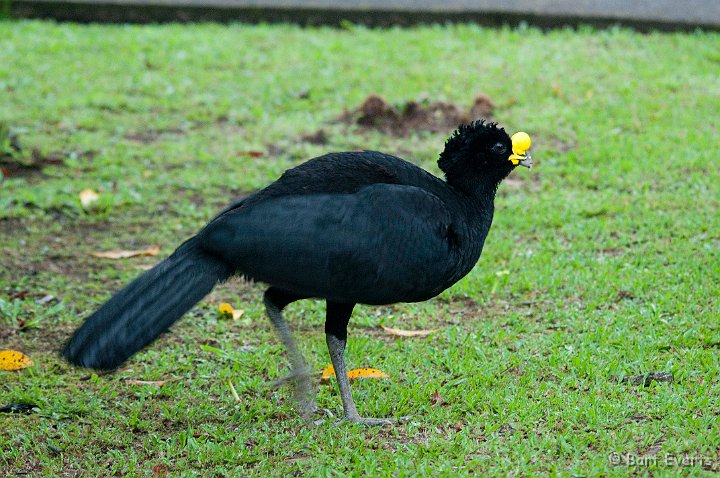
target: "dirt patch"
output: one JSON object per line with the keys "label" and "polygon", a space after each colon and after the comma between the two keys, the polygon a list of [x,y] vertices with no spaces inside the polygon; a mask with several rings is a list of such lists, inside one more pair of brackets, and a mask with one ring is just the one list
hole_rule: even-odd
{"label": "dirt patch", "polygon": [[[0,283],[14,284],[20,281],[28,282],[25,287],[33,290],[32,285],[41,286],[49,274],[60,276],[67,280],[68,288],[71,284],[84,283],[98,266],[97,258],[93,258],[88,252],[102,249],[95,244],[100,238],[116,232],[112,222],[85,222],[75,218],[59,217],[50,219],[34,220],[28,218],[12,220],[0,220],[1,231],[0,241],[18,246],[6,248],[0,262]],[[145,221],[140,222],[129,222],[125,224],[125,246],[132,248],[147,245],[142,243],[133,244],[132,237],[143,233],[153,223]],[[115,264],[116,268],[137,266],[137,261],[125,264]],[[62,226],[61,232],[54,228],[51,223]],[[17,243],[21,237],[23,242]]]}
{"label": "dirt patch", "polygon": [[97,151],[74,151],[70,152],[58,151],[44,153],[35,147],[29,151],[21,145],[17,135],[6,131],[6,127],[0,124],[0,175],[5,178],[24,178],[29,179],[46,177],[42,169],[47,166],[65,166],[65,160],[70,157],[85,159],[91,159],[95,157]]}
{"label": "dirt patch", "polygon": [[[335,125],[345,130],[349,127],[358,127],[363,132],[379,132],[383,134],[398,137],[406,137],[414,132],[425,131],[448,134],[461,124],[480,119],[492,119],[495,105],[491,98],[483,94],[477,96],[468,109],[452,103],[437,101],[410,101],[397,105],[391,104],[378,95],[371,94],[357,107],[351,110],[346,109],[336,120],[328,123],[327,128],[321,128],[314,132],[302,134],[291,142],[318,145],[331,145]],[[288,150],[287,145],[270,144],[266,146],[268,156],[272,158],[287,154]]]}
{"label": "dirt patch", "polygon": [[53,321],[52,325],[48,325],[37,328],[32,328],[22,329],[14,328],[12,335],[8,334],[8,336],[3,343],[4,347],[14,350],[20,350],[32,357],[34,357],[44,354],[54,355],[59,352],[63,345],[69,338],[79,323],[69,324],[58,321]]}
{"label": "dirt patch", "polygon": [[354,124],[365,130],[376,130],[388,135],[405,136],[416,131],[448,132],[454,129],[460,124],[481,118],[488,119],[492,117],[495,103],[486,95],[478,95],[472,104],[467,110],[452,103],[442,102],[424,102],[410,101],[400,105],[391,105],[381,97],[377,95],[369,95],[360,106],[351,111],[347,111],[340,117],[340,121],[347,124]]}
{"label": "dirt patch", "polygon": [[317,145],[324,145],[328,143],[329,139],[327,134],[324,129],[319,129],[314,133],[310,133],[302,135],[300,139],[304,142]]}
{"label": "dirt patch", "polygon": [[44,167],[50,165],[63,166],[67,155],[61,152],[54,152],[43,155],[38,149],[33,149],[29,158],[23,158],[21,154],[0,154],[0,171],[5,178],[17,178],[22,177],[26,178],[33,177],[44,177],[42,171]]}

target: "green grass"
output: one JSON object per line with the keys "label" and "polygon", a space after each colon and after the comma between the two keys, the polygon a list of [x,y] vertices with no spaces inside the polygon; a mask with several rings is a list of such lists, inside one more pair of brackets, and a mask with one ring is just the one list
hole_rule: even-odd
{"label": "green grass", "polygon": [[[640,34],[624,30],[499,30],[465,26],[380,30],[233,25],[85,26],[30,22],[0,22],[0,122],[10,127],[25,148],[15,161],[56,155],[65,163],[44,165],[42,173],[0,181],[0,347],[24,350],[36,363],[22,372],[0,372],[0,404],[29,400],[39,405],[37,414],[0,416],[0,474],[44,476],[152,475],[168,469],[170,476],[308,475],[453,476],[462,473],[505,475],[702,475],[719,470],[720,306],[720,133],[720,34]],[[217,289],[158,343],[135,357],[119,373],[81,380],[88,372],[69,368],[55,353],[75,325],[156,257],[111,261],[90,257],[90,251],[160,245],[165,256],[232,198],[261,187],[292,165],[329,150],[378,149],[401,155],[433,171],[445,135],[423,132],[401,138],[365,132],[336,121],[345,108],[353,109],[371,92],[397,103],[424,98],[469,106],[477,93],[487,93],[496,103],[495,118],[512,131],[523,129],[532,135],[537,168],[515,172],[499,191],[495,221],[478,266],[459,284],[428,303],[376,308],[360,306],[350,324],[349,365],[381,368],[392,379],[355,382],[353,390],[362,415],[412,417],[410,423],[384,429],[304,424],[293,409],[290,389],[271,390],[267,384],[287,372],[287,361],[261,308],[261,286],[234,281]],[[322,304],[306,301],[292,305],[287,314],[317,372],[330,362],[324,344]],[[675,382],[640,387],[619,382],[624,375],[671,371]],[[377,326],[441,329],[425,339],[396,339],[383,334]],[[319,386],[318,404],[340,414],[340,402],[334,384]],[[246,310],[240,321],[219,320],[214,310],[221,300]],[[101,193],[102,208],[84,212],[77,194],[88,187]],[[329,135],[328,145],[314,145],[298,139],[321,128]],[[171,380],[161,388],[127,384],[122,379]],[[642,461],[643,465],[612,465],[611,453]],[[242,399],[236,403],[226,383],[230,378]],[[666,463],[674,456],[687,459],[682,467]],[[38,304],[48,294],[57,299]]]}

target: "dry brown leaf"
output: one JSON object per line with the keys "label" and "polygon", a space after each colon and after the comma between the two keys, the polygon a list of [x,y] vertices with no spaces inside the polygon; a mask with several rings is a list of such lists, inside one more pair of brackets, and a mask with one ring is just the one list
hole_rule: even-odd
{"label": "dry brown leaf", "polygon": [[442,405],[445,401],[438,391],[436,390],[432,395],[430,399],[432,406],[438,406]]}
{"label": "dry brown leaf", "polygon": [[264,156],[265,152],[264,151],[254,150],[249,150],[247,151],[242,151],[238,153],[241,156],[248,156],[252,158],[259,158]]}
{"label": "dry brown leaf", "polygon": [[83,190],[79,194],[79,198],[81,203],[84,208],[88,207],[99,200],[99,194],[93,190],[88,188]]}
{"label": "dry brown leaf", "polygon": [[[347,372],[348,378],[349,380],[353,380],[361,378],[389,378],[389,375],[377,369],[369,368],[359,368]],[[324,369],[321,376],[321,382],[327,382],[332,377],[336,376],[333,365],[330,365]]]}
{"label": "dry brown leaf", "polygon": [[233,320],[239,320],[242,316],[244,314],[244,310],[240,309],[235,309],[228,303],[222,302],[218,307],[218,312],[222,317],[226,318],[230,318]]}
{"label": "dry brown leaf", "polygon": [[27,356],[21,352],[10,350],[0,350],[0,370],[9,371],[17,371],[33,365],[33,361]]}
{"label": "dry brown leaf", "polygon": [[416,330],[406,330],[398,329],[382,326],[382,329],[387,333],[393,335],[404,337],[424,337],[436,332],[441,329]]}
{"label": "dry brown leaf", "polygon": [[167,380],[151,381],[140,380],[132,379],[121,379],[121,381],[130,385],[147,385],[156,387],[160,387],[167,383]]}
{"label": "dry brown leaf", "polygon": [[153,476],[160,478],[164,478],[167,476],[168,472],[168,468],[166,465],[162,464],[156,464],[156,465],[152,467],[152,472]]}
{"label": "dry brown leaf", "polygon": [[92,252],[91,255],[98,258],[117,259],[123,259],[141,256],[153,256],[158,255],[160,251],[160,246],[154,245],[142,250],[117,250],[96,252]]}

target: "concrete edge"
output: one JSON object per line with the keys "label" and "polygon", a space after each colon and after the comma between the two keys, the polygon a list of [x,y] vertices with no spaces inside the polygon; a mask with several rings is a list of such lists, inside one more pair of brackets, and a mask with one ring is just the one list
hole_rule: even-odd
{"label": "concrete edge", "polygon": [[271,7],[172,5],[96,3],[77,3],[70,1],[30,1],[10,2],[10,14],[13,19],[42,19],[86,23],[142,23],[197,22],[291,23],[306,26],[340,26],[348,22],[374,27],[405,26],[439,23],[474,23],[486,26],[516,26],[522,23],[542,28],[574,27],[586,25],[602,28],[617,26],[629,27],[642,32],[659,31],[690,31],[699,30],[720,31],[720,25],[710,23],[706,24],[597,16],[587,17],[559,14],[521,14],[503,11],[469,11],[462,12],[378,10],[367,11],[359,10]]}

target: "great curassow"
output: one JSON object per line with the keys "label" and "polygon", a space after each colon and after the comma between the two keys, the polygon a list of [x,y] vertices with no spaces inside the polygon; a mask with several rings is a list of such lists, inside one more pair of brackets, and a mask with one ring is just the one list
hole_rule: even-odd
{"label": "great curassow", "polygon": [[374,151],[334,153],[315,158],[285,172],[275,183],[227,207],[195,236],[184,242],[174,253],[118,292],[86,320],[66,345],[63,354],[70,363],[96,369],[113,369],[154,340],[219,283],[236,274],[270,285],[263,296],[267,314],[287,349],[293,370],[288,377],[293,378],[303,414],[314,411],[308,367],[281,312],[291,302],[312,297],[326,300],[326,341],[337,378],[346,421],[375,425],[389,423],[387,419],[361,418],[350,393],[344,356],[348,322],[356,303],[376,305],[429,300],[464,277],[476,265],[492,222],[497,185],[518,165],[531,166],[529,135],[517,132],[512,139],[497,124],[478,121],[459,127],[447,141],[437,163],[445,176],[445,181],[400,158]]}

